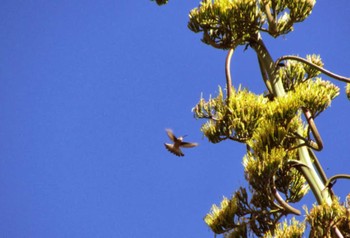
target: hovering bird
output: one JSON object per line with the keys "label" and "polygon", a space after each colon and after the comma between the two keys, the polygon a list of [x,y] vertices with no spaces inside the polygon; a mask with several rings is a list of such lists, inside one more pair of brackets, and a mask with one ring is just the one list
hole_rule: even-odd
{"label": "hovering bird", "polygon": [[178,138],[174,135],[171,129],[166,129],[166,132],[169,138],[174,142],[173,144],[165,143],[164,144],[167,150],[172,153],[178,156],[184,156],[183,152],[181,151],[180,147],[188,148],[192,148],[193,147],[198,146],[198,143],[183,142],[183,139],[186,135]]}

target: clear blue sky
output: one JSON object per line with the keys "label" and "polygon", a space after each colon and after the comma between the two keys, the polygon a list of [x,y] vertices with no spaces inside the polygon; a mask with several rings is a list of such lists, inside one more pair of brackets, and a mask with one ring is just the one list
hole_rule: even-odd
{"label": "clear blue sky", "polygon": [[[245,152],[243,145],[227,141],[214,145],[203,138],[199,128],[202,122],[194,120],[191,109],[198,101],[202,91],[204,97],[216,94],[218,85],[224,86],[224,63],[226,52],[201,44],[200,37],[187,29],[188,12],[198,5],[197,1],[170,0],[170,5],[159,7],[147,0],[139,1],[105,0],[98,1],[38,0],[34,1],[2,0],[0,11],[0,237],[20,238],[25,237],[154,237],[214,237],[202,220],[213,203],[218,203],[224,195],[229,196],[241,185],[245,185],[241,160]],[[283,38],[275,40],[263,35],[274,59],[285,54],[296,54],[303,56],[309,53],[320,53],[326,68],[342,75],[350,76],[349,44],[350,28],[350,2],[346,0],[318,1],[311,16],[302,24],[295,25],[295,31]],[[318,155],[328,175],[350,172],[349,130],[350,103],[344,94],[344,83],[336,82],[342,93],[316,122],[323,137],[325,148]],[[233,56],[232,73],[235,86],[242,84],[258,94],[263,92],[255,55],[251,48],[244,52],[242,46]],[[176,157],[166,151],[162,143],[168,141],[164,129],[173,128],[176,135],[188,134],[187,140],[199,142],[199,147],[186,150],[184,159]],[[338,181],[334,187],[337,194],[343,198],[349,190],[350,181]],[[301,202],[311,204],[312,196]]]}

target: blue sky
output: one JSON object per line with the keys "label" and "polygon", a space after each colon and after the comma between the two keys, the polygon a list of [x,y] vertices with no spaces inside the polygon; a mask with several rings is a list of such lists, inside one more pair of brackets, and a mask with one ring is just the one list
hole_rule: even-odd
{"label": "blue sky", "polygon": [[[190,109],[198,102],[201,92],[205,98],[216,94],[218,85],[224,86],[224,63],[226,52],[214,49],[200,42],[200,36],[187,30],[188,12],[199,4],[195,1],[170,0],[168,5],[161,7],[147,0],[143,1],[104,0],[98,1],[36,1],[2,0],[0,11],[0,237],[155,237],[214,237],[202,220],[213,203],[219,203],[223,196],[229,196],[240,186],[245,185],[241,160],[245,152],[243,145],[227,141],[214,145],[207,142],[200,132],[202,122],[194,119]],[[278,40],[262,35],[274,59],[286,54],[320,54],[326,68],[344,76],[350,76],[349,45],[350,28],[349,21],[350,2],[346,0],[331,1],[318,1],[311,16],[302,24],[295,25],[295,31]],[[347,125],[350,114],[350,104],[344,93],[344,83],[335,82],[341,89],[341,94],[316,122],[324,141],[325,149],[317,154],[328,175],[350,172],[349,151],[350,131]],[[235,87],[241,84],[258,94],[264,91],[254,52],[250,49],[244,52],[242,47],[235,52],[232,64],[232,76]],[[199,142],[200,147],[185,150],[186,157],[178,158],[167,152],[162,144],[168,140],[164,128],[173,128],[176,135],[188,134],[187,140]],[[349,191],[349,181],[338,181],[333,189],[342,199]],[[310,205],[314,200],[309,196],[301,202]]]}

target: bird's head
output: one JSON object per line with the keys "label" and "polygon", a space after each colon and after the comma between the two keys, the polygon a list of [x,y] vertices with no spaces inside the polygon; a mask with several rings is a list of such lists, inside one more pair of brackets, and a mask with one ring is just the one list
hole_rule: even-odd
{"label": "bird's head", "polygon": [[179,137],[178,140],[183,141],[184,137],[188,136],[186,135]]}

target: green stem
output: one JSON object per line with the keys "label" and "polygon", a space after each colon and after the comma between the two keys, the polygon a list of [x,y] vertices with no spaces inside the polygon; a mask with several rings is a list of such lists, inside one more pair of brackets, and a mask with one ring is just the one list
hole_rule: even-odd
{"label": "green stem", "polygon": [[[306,146],[301,146],[298,150],[299,159],[301,163],[305,164],[307,166],[301,166],[300,170],[303,175],[308,183],[318,203],[320,204],[325,200],[328,204],[332,204],[331,194],[327,189],[325,192],[325,185],[324,183],[315,169],[312,159],[310,155]],[[265,69],[261,72],[266,72],[268,77],[267,82],[271,83],[272,89],[274,96],[281,97],[286,95],[283,85],[282,81],[276,77],[276,66],[282,57],[276,62],[273,61],[271,56],[268,51],[261,38],[259,34],[256,41],[251,42],[252,48],[256,51],[262,67]],[[298,143],[299,145],[304,143],[304,141],[300,139]],[[301,127],[298,132],[298,133],[302,134],[303,129]],[[316,156],[314,159],[317,160]]]}
{"label": "green stem", "polygon": [[276,75],[275,74],[275,62],[274,62],[265,45],[262,40],[261,36],[259,34],[256,41],[251,43],[251,47],[255,50],[258,56],[258,58],[267,75],[269,79],[267,81],[271,86],[273,94],[278,97],[281,96],[281,97],[286,95],[285,90],[284,90],[282,81],[277,79]]}
{"label": "green stem", "polygon": [[320,163],[315,154],[311,148],[308,148],[309,155],[310,155],[314,162],[314,164],[319,175],[320,176],[323,183],[326,184],[327,180],[328,180],[326,175]]}
{"label": "green stem", "polygon": [[[307,166],[300,167],[300,170],[304,176],[308,183],[318,203],[321,204],[324,200],[329,206],[332,202],[331,195],[328,191],[325,191],[325,186],[320,177],[316,171],[313,165],[312,161],[308,152],[308,148],[305,146],[303,146],[298,149],[298,153],[300,161],[306,164]],[[303,141],[299,139],[299,143],[303,143]],[[321,192],[324,191],[323,193]]]}
{"label": "green stem", "polygon": [[271,84],[269,80],[269,78],[265,69],[263,66],[261,59],[258,57],[259,66],[261,71],[261,74],[263,78],[265,84],[268,90],[268,92],[269,96],[271,93],[271,95],[273,94],[273,90]]}

